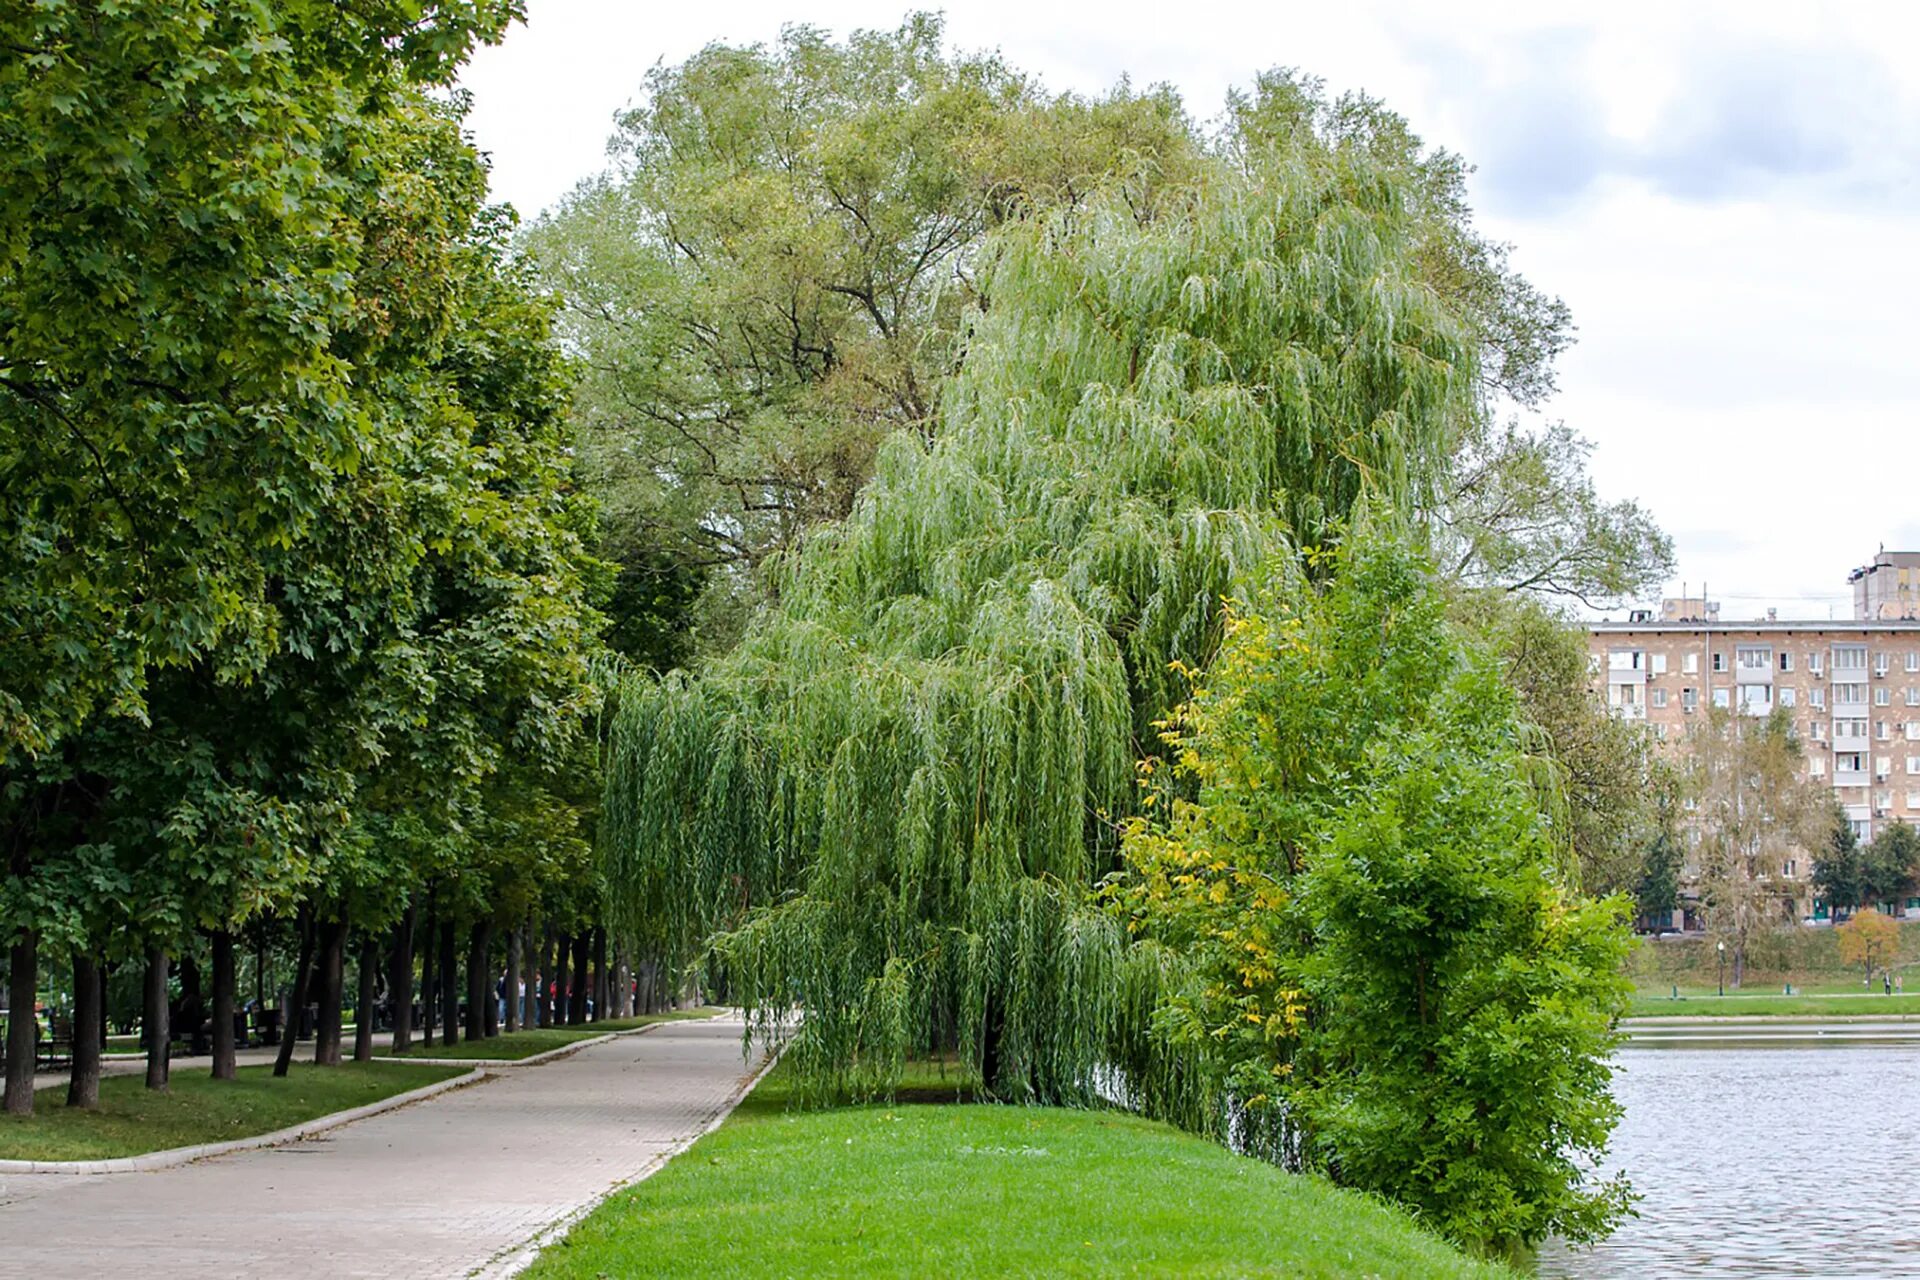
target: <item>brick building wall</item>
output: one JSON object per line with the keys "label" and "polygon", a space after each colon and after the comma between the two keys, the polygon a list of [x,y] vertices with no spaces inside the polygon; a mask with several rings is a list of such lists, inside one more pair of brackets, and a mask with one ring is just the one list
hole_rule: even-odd
{"label": "brick building wall", "polygon": [[[1920,621],[1723,621],[1666,620],[1590,624],[1589,665],[1594,691],[1617,717],[1643,723],[1668,751],[1682,750],[1691,724],[1712,705],[1759,716],[1783,706],[1793,719],[1804,748],[1808,775],[1829,784],[1863,841],[1894,819],[1920,824]],[[1813,914],[1810,855],[1788,859],[1780,869],[1803,916]]]}

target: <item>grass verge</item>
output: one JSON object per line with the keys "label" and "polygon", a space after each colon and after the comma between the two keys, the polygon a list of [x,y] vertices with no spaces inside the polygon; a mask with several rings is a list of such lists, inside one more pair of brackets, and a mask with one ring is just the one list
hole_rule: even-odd
{"label": "grass verge", "polygon": [[579,1025],[527,1029],[473,1041],[464,1039],[453,1045],[436,1044],[429,1049],[416,1045],[400,1056],[410,1059],[482,1059],[498,1061],[518,1060],[591,1038],[661,1022],[710,1018],[725,1011],[716,1007],[702,1007],[621,1019],[613,1019]]}
{"label": "grass verge", "polygon": [[143,1075],[106,1076],[100,1083],[100,1106],[92,1112],[65,1107],[63,1086],[39,1091],[33,1117],[0,1116],[0,1159],[91,1160],[133,1156],[155,1151],[254,1136],[369,1103],[462,1074],[462,1069],[379,1063],[349,1063],[326,1069],[296,1062],[285,1079],[273,1079],[270,1066],[241,1067],[232,1082],[215,1081],[203,1071],[175,1071],[165,1094],[146,1090]]}
{"label": "grass verge", "polygon": [[1665,996],[1636,995],[1630,1002],[1628,1017],[1765,1016],[1879,1017],[1904,1014],[1920,1014],[1920,994],[1884,995],[1736,995],[1718,996],[1710,993],[1701,995],[1684,995],[1678,1000]]}
{"label": "grass verge", "polygon": [[607,1276],[687,1277],[993,1275],[1512,1277],[1503,1266],[1470,1260],[1396,1210],[1314,1178],[1297,1176],[1157,1123],[1117,1113],[977,1105],[892,1105],[809,1112],[786,1111],[783,1073],[776,1070],[725,1124],[646,1181],[609,1199],[539,1258],[527,1275],[535,1280]]}

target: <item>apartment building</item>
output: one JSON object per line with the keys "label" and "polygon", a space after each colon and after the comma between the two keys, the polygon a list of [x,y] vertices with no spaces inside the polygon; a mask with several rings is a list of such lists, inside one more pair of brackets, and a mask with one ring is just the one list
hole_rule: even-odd
{"label": "apartment building", "polygon": [[1920,552],[1883,552],[1877,554],[1872,562],[1851,572],[1848,579],[1854,593],[1854,616],[1856,620],[1920,619]]}
{"label": "apartment building", "polygon": [[[1589,658],[1595,689],[1617,717],[1646,724],[1655,737],[1675,749],[1686,738],[1690,722],[1709,706],[1751,715],[1767,715],[1777,706],[1789,710],[1804,744],[1809,775],[1830,785],[1863,842],[1883,825],[1896,819],[1920,824],[1920,619],[1725,622],[1706,603],[1683,618],[1654,617],[1652,610],[1637,611],[1629,621],[1590,623]],[[1784,862],[1780,876],[1792,883],[1801,916],[1824,916],[1810,894],[1811,855]],[[1902,904],[1909,912],[1920,912],[1920,899]]]}

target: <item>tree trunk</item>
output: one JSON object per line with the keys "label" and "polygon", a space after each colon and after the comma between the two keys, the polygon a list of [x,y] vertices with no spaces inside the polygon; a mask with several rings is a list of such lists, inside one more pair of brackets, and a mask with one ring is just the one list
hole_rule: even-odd
{"label": "tree trunk", "polygon": [[465,1034],[468,1041],[476,1041],[486,1038],[486,1007],[490,997],[488,978],[488,928],[483,922],[476,922],[469,927],[467,955],[467,1009],[465,1021]]}
{"label": "tree trunk", "polygon": [[232,1081],[236,1073],[236,1051],[234,1019],[235,989],[235,966],[232,934],[220,929],[211,935],[212,983],[212,1014],[211,1074],[214,1079]]}
{"label": "tree trunk", "polygon": [[345,919],[335,919],[322,924],[318,970],[320,984],[313,1060],[316,1066],[337,1066],[341,1063],[342,1011],[344,992],[344,952],[347,927]]}
{"label": "tree trunk", "polygon": [[380,954],[378,935],[369,929],[363,936],[358,967],[358,991],[356,1001],[356,1035],[353,1060],[357,1062],[372,1061]]}
{"label": "tree trunk", "polygon": [[171,1015],[171,1020],[178,1034],[187,1040],[189,1055],[196,1055],[211,1050],[210,1039],[201,1029],[209,1024],[200,971],[190,948],[184,948],[177,965],[181,991],[181,996]]}
{"label": "tree trunk", "polygon": [[542,957],[539,987],[537,998],[538,1026],[549,1027],[555,1025],[555,1011],[559,978],[560,963],[558,958],[561,953],[558,936],[550,924],[546,929],[542,946]]}
{"label": "tree trunk", "polygon": [[313,977],[315,941],[315,930],[309,909],[302,908],[299,921],[300,940],[293,987],[283,1001],[281,1038],[273,1070],[274,1077],[284,1077],[288,1074],[295,1046],[299,1017],[306,1004]]}
{"label": "tree trunk", "polygon": [[77,951],[72,959],[74,1001],[72,1058],[67,1101],[67,1106],[88,1109],[97,1107],[103,1045],[100,1016],[103,1000],[102,977],[99,965],[92,955]]}
{"label": "tree trunk", "polygon": [[523,1005],[521,1014],[523,1027],[531,1027],[537,1024],[537,1008],[539,981],[539,943],[533,927],[533,919],[529,915],[523,935],[522,957],[523,975],[525,986]]}
{"label": "tree trunk", "polygon": [[593,933],[593,960],[594,982],[592,988],[594,1021],[604,1021],[611,1016],[611,1003],[612,985],[607,966],[608,950],[605,926],[598,926]]}
{"label": "tree trunk", "polygon": [[572,957],[570,969],[570,995],[567,1012],[567,1025],[580,1025],[586,1021],[588,992],[587,976],[590,941],[586,931],[575,935],[572,940]]}
{"label": "tree trunk", "polygon": [[437,956],[437,915],[430,897],[423,936],[421,968],[422,1040],[424,1046],[430,1048],[435,1045],[435,1029],[437,1024],[438,998],[436,966]]}
{"label": "tree trunk", "polygon": [[146,1087],[151,1090],[165,1091],[168,1087],[171,1037],[167,983],[169,960],[164,948],[156,945],[148,948],[144,995],[143,1024],[145,1031],[147,1056]]}
{"label": "tree trunk", "polygon": [[389,977],[389,997],[392,1008],[392,1052],[397,1055],[410,1049],[412,1028],[413,964],[412,943],[415,914],[415,907],[410,901],[406,911],[395,925]]}
{"label": "tree trunk", "polygon": [[26,930],[15,936],[9,952],[9,1020],[6,1053],[6,1077],[4,1093],[4,1109],[7,1114],[30,1116],[33,1110],[33,1079],[37,1048],[37,1022],[34,1006],[37,993],[38,936],[35,930]]}
{"label": "tree trunk", "polygon": [[510,1034],[520,1030],[520,1000],[518,994],[518,987],[521,981],[521,930],[516,929],[508,931],[502,998],[505,1003],[506,1020],[505,1031]]}
{"label": "tree trunk", "polygon": [[628,948],[623,944],[618,949],[614,972],[616,987],[615,1016],[624,1019],[634,1017],[632,972]]}
{"label": "tree trunk", "polygon": [[557,1026],[567,1022],[570,1005],[569,988],[569,966],[571,951],[571,937],[562,932],[556,939],[554,957],[552,985],[552,1024]]}
{"label": "tree trunk", "polygon": [[439,948],[439,960],[441,999],[442,1043],[449,1046],[457,1045],[460,1039],[459,1016],[459,998],[456,930],[452,920],[443,920],[440,925]]}

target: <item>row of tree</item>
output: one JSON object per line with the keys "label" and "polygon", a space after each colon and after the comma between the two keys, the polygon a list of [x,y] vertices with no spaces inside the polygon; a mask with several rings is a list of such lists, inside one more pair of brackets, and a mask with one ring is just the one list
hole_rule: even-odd
{"label": "row of tree", "polygon": [[609,571],[591,556],[595,514],[572,476],[566,366],[550,333],[551,311],[511,249],[511,216],[487,204],[485,166],[460,131],[464,100],[445,90],[473,44],[497,39],[521,7],[511,0],[423,4],[137,0],[133,3],[11,6],[0,17],[0,650],[0,927],[10,943],[6,1109],[31,1110],[35,997],[43,969],[71,968],[78,1105],[94,1101],[103,967],[144,967],[151,1084],[165,1085],[169,975],[186,956],[209,971],[215,1076],[231,1076],[236,939],[265,933],[295,955],[292,1004],[321,1006],[320,1059],[338,1061],[344,956],[359,950],[362,992],[383,967],[395,992],[412,991],[418,950],[429,989],[454,994],[455,951],[465,949],[475,1011],[489,1007],[497,937],[604,938],[591,848],[597,612]]}

